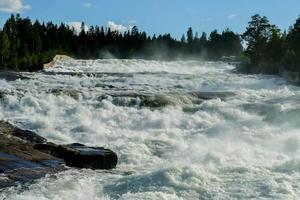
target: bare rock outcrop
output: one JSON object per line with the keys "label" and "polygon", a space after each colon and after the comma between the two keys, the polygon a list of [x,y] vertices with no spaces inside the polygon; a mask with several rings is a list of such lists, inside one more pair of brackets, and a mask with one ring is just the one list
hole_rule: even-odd
{"label": "bare rock outcrop", "polygon": [[52,61],[43,65],[43,69],[47,69],[52,67],[56,65],[55,64],[59,61],[69,59],[74,59],[66,55],[56,55],[52,60]]}
{"label": "bare rock outcrop", "polygon": [[82,144],[58,145],[49,142],[44,138],[29,130],[23,130],[14,126],[7,122],[0,121],[0,189],[6,187],[13,186],[19,183],[29,182],[46,175],[56,173],[68,169],[66,166],[80,168],[103,169],[111,169],[116,167],[118,161],[117,154],[110,150],[98,147],[88,147]]}

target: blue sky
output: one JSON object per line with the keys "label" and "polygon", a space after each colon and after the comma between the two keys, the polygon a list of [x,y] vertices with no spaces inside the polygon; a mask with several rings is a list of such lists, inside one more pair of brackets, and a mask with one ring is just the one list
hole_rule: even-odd
{"label": "blue sky", "polygon": [[45,21],[51,20],[56,23],[65,22],[77,22],[84,21],[89,25],[107,25],[115,27],[117,29],[122,29],[135,25],[151,34],[156,33],[170,33],[178,38],[184,33],[189,26],[193,27],[195,31],[202,32],[202,31],[209,32],[215,29],[222,30],[228,27],[236,32],[243,32],[251,15],[256,14],[266,15],[272,23],[276,24],[282,29],[286,29],[295,22],[296,18],[300,15],[300,0],[0,0],[0,25],[9,17],[11,12],[20,12],[23,17],[28,17]]}

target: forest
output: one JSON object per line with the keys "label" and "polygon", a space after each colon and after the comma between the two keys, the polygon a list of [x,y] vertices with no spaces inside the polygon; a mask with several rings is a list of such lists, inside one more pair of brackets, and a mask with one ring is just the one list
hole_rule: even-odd
{"label": "forest", "polygon": [[127,32],[121,33],[107,28],[96,26],[91,26],[86,32],[84,23],[82,23],[81,30],[79,34],[71,27],[63,23],[57,25],[51,22],[43,23],[37,21],[33,22],[28,18],[22,18],[18,15],[13,15],[6,21],[0,34],[0,56],[1,54],[0,64],[1,68],[10,70],[31,71],[41,69],[42,64],[50,61],[55,54],[65,54],[77,58],[87,59],[111,57],[120,58],[167,59],[165,60],[185,58],[218,59],[222,56],[240,56],[243,51],[240,36],[227,29],[220,33],[215,30],[211,32],[209,36],[204,32],[200,36],[191,29],[193,28],[188,28],[187,34],[182,36],[181,40],[177,40],[169,34],[149,36],[146,32],[139,31],[137,25]]}
{"label": "forest", "polygon": [[283,69],[295,72],[300,72],[300,16],[296,21],[289,29],[288,31],[282,31],[275,25],[270,23],[266,16],[255,15],[251,17],[251,21],[249,22],[245,32],[241,36],[243,40],[247,42],[247,47],[244,52],[244,56],[242,60],[242,64],[241,68],[244,72],[251,73],[278,74],[281,68]]}
{"label": "forest", "polygon": [[[190,27],[180,40],[175,38],[171,34],[155,35],[150,35],[143,31],[140,31],[136,25],[124,33],[117,32],[105,27],[91,26],[86,31],[84,22],[82,22],[80,34],[71,27],[66,24],[62,23],[58,25],[51,22],[47,22],[33,21],[28,18],[22,18],[19,14],[13,15],[5,22],[0,33],[0,67],[2,70],[33,71],[42,69],[43,63],[47,63],[57,54],[65,54],[76,58],[87,59],[113,57],[116,58],[124,58],[161,59],[168,60],[189,58],[207,60],[219,60],[225,57],[234,58],[241,62],[240,68],[242,72],[251,73],[255,73],[278,74],[281,67],[293,71],[300,71],[300,16],[288,31],[281,31],[276,25],[270,24],[269,20],[264,16],[256,15],[252,16],[247,28],[243,34],[238,34],[228,29],[226,29],[220,33],[216,30],[212,31],[209,35],[204,32],[200,35]],[[245,41],[246,47],[244,50],[242,44]]]}

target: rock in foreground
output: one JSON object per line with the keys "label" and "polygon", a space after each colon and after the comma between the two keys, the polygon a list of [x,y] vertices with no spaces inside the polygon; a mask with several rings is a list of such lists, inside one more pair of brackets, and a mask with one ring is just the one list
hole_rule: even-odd
{"label": "rock in foreground", "polygon": [[103,169],[111,169],[116,167],[118,160],[117,155],[112,151],[104,148],[88,147],[81,144],[59,145],[51,143],[47,143],[46,139],[31,131],[20,129],[6,122],[0,121],[0,189],[6,187],[13,186],[19,183],[31,182],[35,179],[43,177],[47,174],[51,174],[66,170],[65,165],[72,167],[80,168]]}
{"label": "rock in foreground", "polygon": [[82,144],[76,143],[68,145],[58,145],[51,143],[44,144],[37,144],[33,147],[36,149],[50,154],[56,157],[60,158],[64,160],[67,166],[80,168],[103,169],[111,169],[116,167],[118,160],[116,153],[108,149],[101,148],[97,147],[88,147]]}
{"label": "rock in foreground", "polygon": [[29,182],[37,178],[41,178],[47,174],[55,173],[64,170],[64,161],[49,154],[44,153],[33,148],[34,142],[45,142],[45,139],[30,131],[25,131],[15,127],[8,123],[0,121],[0,188],[7,187],[15,185],[19,183]]}

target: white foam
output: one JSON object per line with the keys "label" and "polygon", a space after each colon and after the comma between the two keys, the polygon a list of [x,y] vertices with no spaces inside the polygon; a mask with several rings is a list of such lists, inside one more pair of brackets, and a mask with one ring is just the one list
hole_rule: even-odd
{"label": "white foam", "polygon": [[[117,72],[121,74],[106,74],[90,77],[84,74],[80,76],[34,74],[30,80],[19,80],[9,83],[19,94],[6,95],[0,104],[0,118],[7,119],[20,126],[34,130],[51,141],[62,143],[80,142],[90,145],[107,147],[117,152],[120,161],[116,170],[109,172],[82,170],[71,170],[52,177],[44,178],[33,184],[26,191],[20,191],[16,188],[11,188],[0,195],[9,199],[219,199],[248,199],[252,198],[263,199],[295,199],[300,195],[299,182],[300,139],[299,132],[300,89],[297,87],[286,84],[284,80],[274,76],[237,75],[229,71],[234,67],[219,63],[201,63],[193,61],[167,62],[136,60],[93,60],[88,61],[70,61],[50,70],[56,71],[107,72]],[[113,96],[102,100],[101,95],[124,91],[131,92],[163,95],[167,93],[185,94],[191,91],[234,91],[236,95],[225,100],[215,99],[196,104],[187,101],[186,104],[177,103],[158,109],[135,106],[122,106],[115,104]],[[50,93],[50,89],[63,89],[67,91],[75,91],[75,97],[67,93]],[[113,85],[114,88],[97,87],[100,84]],[[152,72],[143,74],[138,72]],[[162,71],[169,73],[158,73]]]}
{"label": "white foam", "polygon": [[0,80],[0,92],[2,90],[6,90],[11,89],[11,87],[5,80],[1,79]]}
{"label": "white foam", "polygon": [[44,70],[50,72],[92,72],[115,73],[127,73],[150,72],[154,73],[158,72],[162,72],[182,74],[188,74],[203,73],[211,71],[220,71],[231,69],[233,69],[233,67],[229,65],[224,65],[224,63],[209,62],[193,61],[171,61],[139,60],[132,59],[128,60],[111,59],[97,60],[74,60],[70,59],[57,62],[54,67]]}

